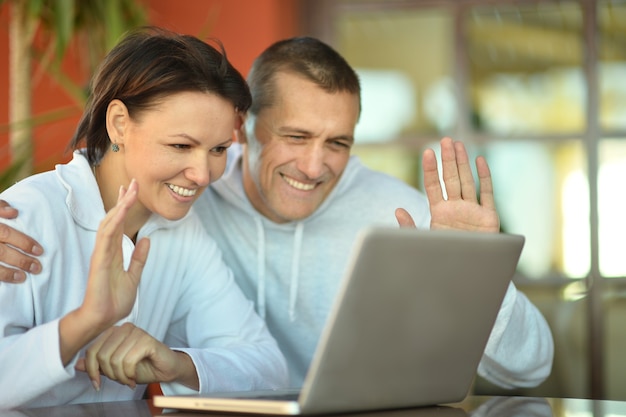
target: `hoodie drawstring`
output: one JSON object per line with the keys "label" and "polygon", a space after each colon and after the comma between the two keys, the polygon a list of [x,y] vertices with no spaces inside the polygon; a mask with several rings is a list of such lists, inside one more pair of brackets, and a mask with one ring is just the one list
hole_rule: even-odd
{"label": "hoodie drawstring", "polygon": [[[257,308],[257,312],[264,320],[266,317],[266,253],[265,234],[262,219],[255,216],[255,222],[257,230],[257,298],[256,302]],[[288,312],[290,321],[294,322],[297,316],[296,312],[299,281],[300,262],[302,243],[304,224],[300,222],[296,224],[293,243],[293,255],[291,267]]]}
{"label": "hoodie drawstring", "polygon": [[265,320],[266,313],[265,298],[265,285],[266,281],[265,260],[265,239],[262,221],[259,217],[255,217],[255,221],[257,229],[257,279],[258,283],[257,292],[257,313]]}
{"label": "hoodie drawstring", "polygon": [[303,230],[304,225],[300,221],[296,226],[294,237],[294,246],[292,263],[290,288],[289,311],[289,316],[292,323],[296,318],[296,308],[298,291],[299,281],[300,259],[302,242]]}

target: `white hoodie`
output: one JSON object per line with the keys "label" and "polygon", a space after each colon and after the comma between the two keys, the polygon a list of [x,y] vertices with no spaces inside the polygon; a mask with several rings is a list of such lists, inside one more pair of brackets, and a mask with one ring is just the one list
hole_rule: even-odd
{"label": "white hoodie", "polygon": [[[43,273],[28,278],[24,285],[0,285],[0,409],[22,406],[37,407],[63,404],[141,399],[145,385],[134,390],[103,377],[99,392],[93,388],[86,374],[74,370],[78,354],[66,367],[62,364],[59,349],[59,318],[78,307],[83,301],[97,229],[106,212],[87,158],[77,152],[70,164],[58,165],[56,170],[29,177],[10,188],[0,195],[21,211],[18,219],[1,221],[30,234],[47,249],[41,257]],[[233,280],[232,273],[223,262],[217,245],[209,238],[193,211],[174,223],[154,214],[139,231],[138,238],[150,237],[151,243],[133,311],[121,322],[131,322],[166,344],[189,355],[197,370],[201,392],[278,388],[287,385],[287,365],[264,322],[255,313],[251,302],[245,298]],[[162,388],[165,394],[189,394],[197,392],[176,383],[163,383]],[[125,235],[122,249],[126,268],[135,245]]]}
{"label": "white hoodie", "polygon": [[[229,148],[227,173],[200,197],[194,206],[210,235],[216,240],[244,293],[255,302],[257,311],[264,318],[287,359],[292,387],[301,386],[335,295],[339,281],[343,274],[357,234],[365,227],[377,224],[396,226],[395,209],[402,206],[411,214],[419,228],[429,229],[430,216],[427,198],[421,192],[394,178],[367,168],[354,155],[350,160],[339,182],[323,204],[310,216],[302,221],[279,224],[270,221],[255,210],[247,198],[243,189],[240,145]],[[480,375],[501,387],[524,387],[538,385],[550,374],[553,357],[553,338],[545,319],[532,303],[511,284],[507,293],[478,370]]]}

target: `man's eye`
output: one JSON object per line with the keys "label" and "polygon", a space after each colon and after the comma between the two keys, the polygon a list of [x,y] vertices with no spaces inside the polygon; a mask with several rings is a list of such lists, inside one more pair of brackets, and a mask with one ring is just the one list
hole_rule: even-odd
{"label": "man's eye", "polygon": [[341,141],[333,141],[332,143],[333,145],[338,147],[350,149],[351,147],[352,146],[348,143]]}
{"label": "man's eye", "polygon": [[305,139],[305,136],[299,135],[289,135],[287,136],[291,139],[297,140],[301,140]]}

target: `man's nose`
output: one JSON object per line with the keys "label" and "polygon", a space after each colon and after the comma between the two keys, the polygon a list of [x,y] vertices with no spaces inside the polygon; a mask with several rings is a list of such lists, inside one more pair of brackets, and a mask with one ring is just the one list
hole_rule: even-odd
{"label": "man's nose", "polygon": [[310,179],[317,179],[324,173],[325,157],[325,149],[321,146],[306,146],[298,160],[298,169]]}

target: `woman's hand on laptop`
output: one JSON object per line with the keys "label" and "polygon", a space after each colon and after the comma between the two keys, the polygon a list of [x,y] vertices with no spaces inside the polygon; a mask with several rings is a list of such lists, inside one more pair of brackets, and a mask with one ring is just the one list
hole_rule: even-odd
{"label": "woman's hand on laptop", "polygon": [[[0,261],[6,265],[0,265],[0,281],[10,283],[20,283],[24,281],[26,277],[26,272],[34,274],[40,273],[42,268],[40,262],[34,257],[41,255],[43,252],[41,245],[33,239],[26,235],[5,224],[0,223]],[[0,218],[11,219],[18,217],[18,211],[12,207],[4,200],[0,200]]]}
{"label": "woman's hand on laptop", "polygon": [[500,229],[499,217],[496,211],[490,170],[484,157],[480,156],[476,160],[476,166],[479,179],[480,191],[480,199],[477,195],[476,187],[466,149],[463,143],[446,137],[441,140],[440,144],[441,148],[442,174],[447,198],[444,198],[444,190],[441,185],[435,152],[430,148],[424,152],[422,161],[425,189],[429,201],[431,216],[431,229],[452,229],[491,232],[497,233]]}
{"label": "woman's hand on laptop", "polygon": [[126,323],[120,326],[111,327],[100,335],[88,348],[84,358],[80,358],[75,366],[76,370],[86,372],[92,381],[94,388],[99,389],[101,381],[99,375],[104,375],[110,379],[133,388],[138,384],[175,381],[198,391],[199,383],[196,370],[190,357],[183,352],[171,350],[168,346],[157,340],[142,329],[130,323]]}

